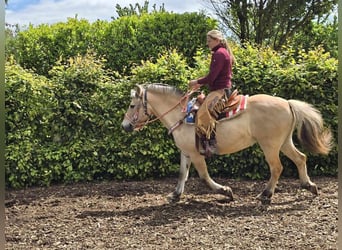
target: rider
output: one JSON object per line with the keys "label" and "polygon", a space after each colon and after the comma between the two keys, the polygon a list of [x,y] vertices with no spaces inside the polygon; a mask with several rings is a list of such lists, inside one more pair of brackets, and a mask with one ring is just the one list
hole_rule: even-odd
{"label": "rider", "polygon": [[215,129],[216,120],[213,116],[213,109],[216,103],[224,94],[225,89],[231,89],[232,68],[234,61],[234,56],[226,40],[221,32],[217,30],[212,30],[207,33],[207,45],[212,53],[210,67],[208,75],[195,80],[191,80],[189,83],[190,88],[197,89],[204,85],[208,85],[210,91],[197,113],[196,118],[196,132],[198,136],[202,141],[204,146],[205,154],[209,156],[214,153],[216,148]]}

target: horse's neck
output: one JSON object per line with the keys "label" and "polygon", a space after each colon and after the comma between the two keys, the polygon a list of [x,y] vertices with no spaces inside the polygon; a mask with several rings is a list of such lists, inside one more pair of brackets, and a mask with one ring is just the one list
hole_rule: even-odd
{"label": "horse's neck", "polygon": [[153,110],[154,115],[159,118],[162,123],[166,128],[170,128],[172,126],[177,122],[183,118],[184,118],[185,114],[181,112],[182,107],[179,103],[181,98],[177,99],[174,97],[170,98],[165,96],[164,97],[160,96],[152,98],[152,101],[149,101],[151,106]]}

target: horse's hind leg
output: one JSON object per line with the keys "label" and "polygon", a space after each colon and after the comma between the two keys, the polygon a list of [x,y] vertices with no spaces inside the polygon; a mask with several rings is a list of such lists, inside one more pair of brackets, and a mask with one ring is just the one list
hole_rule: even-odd
{"label": "horse's hind leg", "polygon": [[273,196],[275,188],[278,182],[278,181],[283,169],[279,156],[279,151],[274,145],[266,147],[261,145],[260,145],[262,148],[264,152],[266,160],[268,163],[270,168],[271,176],[267,185],[263,192],[258,195],[257,199],[261,200],[264,203],[270,203],[271,201],[271,197]]}
{"label": "horse's hind leg", "polygon": [[202,155],[196,154],[191,157],[192,162],[198,173],[200,178],[205,182],[207,186],[217,193],[222,194],[226,196],[231,200],[233,200],[233,193],[230,187],[226,186],[223,186],[215,182],[209,175],[206,164],[205,159]]}
{"label": "horse's hind leg", "polygon": [[293,143],[292,138],[288,138],[288,139],[283,145],[281,149],[282,152],[294,162],[297,167],[299,175],[301,186],[316,195],[318,195],[318,190],[316,184],[313,183],[310,179],[307,173],[306,159],[306,155],[302,153],[295,147]]}
{"label": "horse's hind leg", "polygon": [[169,201],[170,202],[177,202],[179,201],[181,196],[184,191],[185,182],[186,182],[188,177],[189,171],[191,164],[191,160],[189,156],[186,156],[182,151],[181,155],[181,159],[179,176],[177,185],[175,191],[168,195],[167,198]]}

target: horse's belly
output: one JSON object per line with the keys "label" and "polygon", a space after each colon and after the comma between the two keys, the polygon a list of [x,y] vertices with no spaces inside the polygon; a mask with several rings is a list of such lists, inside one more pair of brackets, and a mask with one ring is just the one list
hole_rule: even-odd
{"label": "horse's belly", "polygon": [[216,138],[217,142],[218,150],[221,154],[228,154],[236,152],[246,148],[254,144],[255,141],[251,134],[249,123],[249,117],[247,113],[233,119],[221,122],[217,125],[216,132]]}

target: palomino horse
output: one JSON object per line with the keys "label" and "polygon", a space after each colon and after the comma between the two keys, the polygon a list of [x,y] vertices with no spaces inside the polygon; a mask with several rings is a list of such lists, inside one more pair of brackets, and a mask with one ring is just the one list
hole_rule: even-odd
{"label": "palomino horse", "polygon": [[[261,94],[249,96],[247,109],[235,118],[219,122],[216,127],[217,150],[220,155],[233,153],[249,147],[257,142],[263,151],[270,168],[271,176],[264,190],[257,197],[260,201],[269,203],[283,168],[279,156],[280,150],[295,163],[298,169],[301,186],[318,196],[318,188],[310,179],[307,173],[306,156],[295,147],[291,137],[296,127],[297,135],[301,144],[311,152],[316,153],[326,154],[330,151],[332,136],[330,130],[323,127],[323,122],[320,112],[309,104],[296,100],[287,100],[277,97]],[[198,152],[195,141],[195,128],[192,124],[182,123],[185,115],[182,111],[187,101],[187,95],[171,86],[159,84],[151,84],[149,85],[137,85],[136,89],[131,91],[131,102],[122,124],[125,131],[130,132],[138,129],[150,122],[158,120],[172,133],[175,142],[181,153],[180,173],[176,189],[167,197],[171,201],[179,201],[184,188],[192,162],[201,179],[214,191],[233,199],[233,193],[230,187],[217,184],[208,174],[205,157]],[[151,120],[153,114],[156,118]]]}

